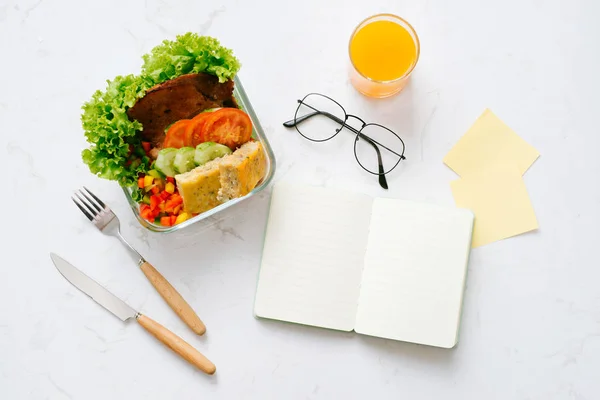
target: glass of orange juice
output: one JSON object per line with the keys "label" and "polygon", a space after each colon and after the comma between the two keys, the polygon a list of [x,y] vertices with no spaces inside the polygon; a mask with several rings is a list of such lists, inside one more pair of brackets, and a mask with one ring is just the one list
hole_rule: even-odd
{"label": "glass of orange juice", "polygon": [[391,96],[401,91],[406,84],[419,59],[420,45],[418,37],[414,29],[407,21],[393,14],[378,14],[363,20],[355,29],[350,39],[349,46],[349,54],[351,63],[350,74],[350,79],[354,87],[363,94],[370,97],[382,98]]}

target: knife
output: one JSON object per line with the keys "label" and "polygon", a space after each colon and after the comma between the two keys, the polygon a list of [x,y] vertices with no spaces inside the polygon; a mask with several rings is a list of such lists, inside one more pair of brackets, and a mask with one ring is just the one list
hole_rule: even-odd
{"label": "knife", "polygon": [[81,271],[59,256],[53,253],[49,253],[54,264],[61,274],[72,284],[99,304],[123,321],[133,318],[147,331],[164,344],[187,361],[204,372],[211,375],[215,373],[216,369],[215,365],[196,349],[162,325],[146,316],[138,312]]}

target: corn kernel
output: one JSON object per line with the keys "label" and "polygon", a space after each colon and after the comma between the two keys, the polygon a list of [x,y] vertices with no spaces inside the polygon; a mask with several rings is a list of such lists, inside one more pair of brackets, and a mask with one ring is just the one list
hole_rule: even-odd
{"label": "corn kernel", "polygon": [[175,190],[175,186],[171,182],[167,182],[167,184],[165,186],[165,191],[172,194]]}
{"label": "corn kernel", "polygon": [[151,175],[146,175],[144,178],[144,186],[147,187],[151,186],[154,180],[154,177],[150,176]]}
{"label": "corn kernel", "polygon": [[184,212],[177,216],[176,221],[175,223],[178,224],[187,220],[191,217],[190,216],[188,213]]}

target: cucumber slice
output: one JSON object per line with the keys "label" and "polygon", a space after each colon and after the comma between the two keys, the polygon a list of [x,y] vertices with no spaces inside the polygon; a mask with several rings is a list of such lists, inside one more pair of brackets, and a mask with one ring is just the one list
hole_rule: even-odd
{"label": "cucumber slice", "polygon": [[195,149],[191,147],[183,147],[178,149],[173,162],[173,166],[176,172],[180,173],[184,173],[189,171],[195,167],[194,159],[195,153]]}
{"label": "cucumber slice", "polygon": [[159,151],[158,156],[154,164],[155,169],[156,169],[160,172],[166,176],[174,177],[176,173],[173,167],[173,162],[177,153],[177,149],[173,148],[167,148]]}
{"label": "cucumber slice", "polygon": [[194,162],[198,165],[202,165],[212,160],[232,153],[232,151],[229,147],[213,142],[205,142],[198,145],[195,151]]}
{"label": "cucumber slice", "polygon": [[198,166],[202,165],[211,160],[210,156],[211,154],[210,148],[217,144],[213,142],[205,142],[196,146],[194,161]]}

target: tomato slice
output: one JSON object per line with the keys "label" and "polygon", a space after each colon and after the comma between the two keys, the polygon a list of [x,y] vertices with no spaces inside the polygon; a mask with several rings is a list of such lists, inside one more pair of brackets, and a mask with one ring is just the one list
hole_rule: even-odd
{"label": "tomato slice", "polygon": [[222,108],[213,112],[209,113],[207,118],[204,122],[200,134],[201,142],[213,141],[227,146],[233,150],[250,140],[252,132],[252,123],[250,117],[242,110],[235,108]]}
{"label": "tomato slice", "polygon": [[202,112],[194,117],[190,122],[186,129],[185,137],[185,141],[189,144],[190,147],[195,147],[199,144],[202,143],[201,138],[201,132],[205,122],[211,114],[210,112]]}
{"label": "tomato slice", "polygon": [[186,142],[185,133],[188,126],[191,120],[187,119],[176,121],[168,130],[163,145],[164,148],[179,148],[184,147],[190,145]]}

